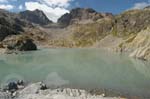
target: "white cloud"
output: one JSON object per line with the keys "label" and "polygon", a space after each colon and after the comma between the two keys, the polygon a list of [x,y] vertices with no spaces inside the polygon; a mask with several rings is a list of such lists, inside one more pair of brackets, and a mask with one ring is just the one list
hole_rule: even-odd
{"label": "white cloud", "polygon": [[134,6],[130,9],[141,9],[145,8],[145,7],[150,5],[150,1],[146,2],[135,3]]}
{"label": "white cloud", "polygon": [[29,10],[33,11],[33,10],[37,9],[41,10],[46,14],[49,19],[55,22],[57,22],[57,19],[64,14],[69,12],[69,10],[65,9],[69,6],[69,2],[72,0],[38,0],[41,2],[26,2],[25,5],[26,9]]}
{"label": "white cloud", "polygon": [[19,5],[18,9],[19,7],[19,10],[21,10],[23,9],[23,5]]}
{"label": "white cloud", "polygon": [[2,9],[10,10],[14,8],[14,6],[13,5],[5,4],[1,4],[0,7]]}

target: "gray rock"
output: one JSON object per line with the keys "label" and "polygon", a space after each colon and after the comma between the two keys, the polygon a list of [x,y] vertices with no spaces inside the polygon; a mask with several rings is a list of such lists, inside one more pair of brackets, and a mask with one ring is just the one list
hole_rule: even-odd
{"label": "gray rock", "polygon": [[32,84],[29,85],[19,92],[19,96],[21,96],[29,94],[34,94],[38,93],[41,87],[41,82]]}
{"label": "gray rock", "polygon": [[0,92],[0,99],[11,99],[11,94],[8,92]]}
{"label": "gray rock", "polygon": [[27,36],[23,36],[19,35],[21,36],[12,36],[11,39],[6,40],[3,42],[7,42],[5,44],[9,46],[7,46],[8,52],[12,51],[16,52],[14,51],[28,51],[37,50],[37,46],[36,45],[33,41],[32,39]]}

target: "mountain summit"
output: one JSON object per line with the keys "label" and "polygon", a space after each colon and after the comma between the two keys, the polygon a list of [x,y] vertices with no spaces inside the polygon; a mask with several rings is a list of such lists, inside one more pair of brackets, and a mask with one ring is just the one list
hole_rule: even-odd
{"label": "mountain summit", "polygon": [[84,23],[82,22],[93,21],[98,21],[96,20],[109,16],[107,17],[111,17],[113,15],[110,13],[104,13],[104,14],[96,12],[94,9],[90,8],[76,8],[74,9],[73,9],[69,12],[71,13],[67,13],[63,15],[63,16],[58,19],[58,23],[60,24],[67,25],[72,24],[77,22],[81,22]]}
{"label": "mountain summit", "polygon": [[145,9],[150,9],[150,5],[144,8]]}
{"label": "mountain summit", "polygon": [[48,25],[46,24],[52,23],[52,21],[48,19],[46,15],[45,15],[43,11],[37,9],[33,11],[31,11],[27,10],[19,13],[19,14],[22,19],[26,19],[26,20],[35,24],[44,25]]}

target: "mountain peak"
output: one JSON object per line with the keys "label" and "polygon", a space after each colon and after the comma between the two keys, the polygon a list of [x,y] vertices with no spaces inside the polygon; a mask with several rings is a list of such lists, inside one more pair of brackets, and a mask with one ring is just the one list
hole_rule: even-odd
{"label": "mountain peak", "polygon": [[27,10],[19,13],[21,17],[21,18],[26,19],[26,20],[31,22],[35,24],[44,25],[48,25],[46,24],[52,23],[52,21],[48,19],[46,15],[45,16],[44,12],[38,9],[37,9],[33,11],[31,11]]}
{"label": "mountain peak", "polygon": [[144,8],[145,9],[150,9],[150,5]]}
{"label": "mountain peak", "polygon": [[63,16],[58,19],[58,23],[61,24],[65,25],[66,26],[70,24],[76,23],[76,21],[81,21],[79,22],[85,21],[83,22],[90,21],[97,21],[97,20],[108,16],[108,17],[113,15],[109,13],[104,13],[104,14],[97,12],[93,9],[91,8],[76,8],[74,9],[73,9],[69,12],[71,13],[67,13],[63,15]]}
{"label": "mountain peak", "polygon": [[75,8],[70,11],[72,12],[76,11],[77,12],[84,11],[90,13],[95,13],[96,11],[94,9],[90,8]]}

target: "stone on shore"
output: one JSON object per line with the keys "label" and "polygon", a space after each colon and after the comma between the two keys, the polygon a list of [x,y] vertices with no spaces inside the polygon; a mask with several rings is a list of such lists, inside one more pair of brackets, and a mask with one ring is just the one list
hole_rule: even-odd
{"label": "stone on shore", "polygon": [[16,36],[12,36],[7,38],[3,41],[3,44],[7,46],[8,51],[13,51],[11,50],[16,51],[28,51],[37,50],[37,46],[36,45],[33,41],[32,38],[31,38],[27,36],[20,35]]}
{"label": "stone on shore", "polygon": [[0,99],[11,99],[11,94],[7,92],[1,92],[0,90]]}

